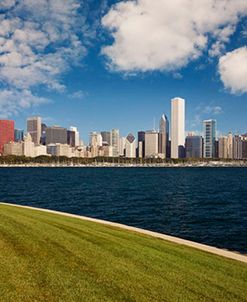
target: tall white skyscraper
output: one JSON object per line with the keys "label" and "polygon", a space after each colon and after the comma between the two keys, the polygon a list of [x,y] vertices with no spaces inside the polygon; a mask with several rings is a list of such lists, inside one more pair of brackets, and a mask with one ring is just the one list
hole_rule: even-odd
{"label": "tall white skyscraper", "polygon": [[181,98],[177,97],[171,100],[171,158],[175,159],[181,157],[183,150],[185,142],[185,100]]}
{"label": "tall white skyscraper", "polygon": [[37,117],[39,116],[35,117],[29,117],[27,120],[27,132],[31,135],[32,141],[36,144],[40,144],[41,134],[41,117]]}

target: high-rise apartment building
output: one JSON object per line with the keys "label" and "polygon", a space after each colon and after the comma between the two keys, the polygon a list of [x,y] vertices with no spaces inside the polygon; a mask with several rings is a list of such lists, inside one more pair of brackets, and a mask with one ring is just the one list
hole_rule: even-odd
{"label": "high-rise apartment building", "polygon": [[125,149],[126,150],[125,153],[125,157],[130,158],[135,158],[136,156],[136,141],[134,135],[130,133],[126,138]]}
{"label": "high-rise apartment building", "polygon": [[38,117],[29,117],[27,120],[27,132],[30,133],[31,137],[32,137],[32,141],[36,144],[40,144],[41,138],[41,117],[37,116]]}
{"label": "high-rise apartment building", "polygon": [[204,149],[203,156],[206,158],[214,158],[215,156],[215,151],[216,133],[216,120],[204,120],[203,123],[204,141]]}
{"label": "high-rise apartment building", "polygon": [[159,129],[159,135],[158,150],[159,154],[163,156],[165,159],[167,156],[168,151],[169,135],[169,122],[167,116],[163,114],[160,120]]}
{"label": "high-rise apartment building", "polygon": [[185,136],[185,100],[177,97],[171,100],[171,158],[178,158],[183,157],[184,150]]}
{"label": "high-rise apartment building", "polygon": [[226,136],[221,136],[219,139],[219,157],[220,159],[224,159],[228,158],[228,137]]}
{"label": "high-rise apartment building", "polygon": [[243,157],[243,146],[242,137],[238,135],[235,135],[233,138],[233,159],[237,159],[235,160],[242,159]]}
{"label": "high-rise apartment building", "polygon": [[14,121],[12,120],[0,120],[0,154],[4,154],[3,153],[4,144],[8,143],[12,141],[14,141]]}
{"label": "high-rise apartment building", "polygon": [[120,133],[118,129],[112,129],[111,132],[111,144],[110,144],[113,148],[113,157],[118,157],[119,155],[119,149],[120,137]]}
{"label": "high-rise apartment building", "polygon": [[194,135],[191,134],[187,136],[185,140],[185,146],[186,158],[202,158],[203,154],[203,140],[202,136]]}
{"label": "high-rise apartment building", "polygon": [[145,134],[145,157],[148,158],[153,158],[158,157],[158,132],[157,132],[153,130],[149,131],[146,131]]}
{"label": "high-rise apartment building", "polygon": [[67,129],[62,127],[57,126],[53,126],[51,127],[47,127],[46,132],[46,145],[53,144],[58,144],[56,143],[63,144],[67,144]]}

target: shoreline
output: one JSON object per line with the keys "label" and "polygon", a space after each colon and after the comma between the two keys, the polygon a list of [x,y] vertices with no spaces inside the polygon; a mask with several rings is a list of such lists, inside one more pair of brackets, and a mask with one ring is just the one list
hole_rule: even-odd
{"label": "shoreline", "polygon": [[37,211],[45,212],[58,215],[97,223],[112,227],[114,227],[126,230],[145,235],[160,239],[177,244],[186,246],[212,254],[230,259],[239,261],[247,264],[247,255],[235,252],[222,249],[204,244],[184,239],[177,237],[156,232],[147,230],[118,223],[108,221],[100,219],[94,218],[63,212],[52,210],[21,205],[8,203],[0,202],[0,205],[10,206],[20,208],[24,208]]}
{"label": "shoreline", "polygon": [[175,164],[165,163],[143,164],[138,164],[116,163],[104,163],[84,164],[80,164],[74,163],[70,164],[66,163],[38,163],[16,164],[0,164],[0,168],[42,168],[40,167],[47,168],[247,168],[247,162],[238,162],[240,163],[234,162],[228,162],[230,163],[222,162],[207,162],[209,163],[202,162],[197,163],[181,163]]}

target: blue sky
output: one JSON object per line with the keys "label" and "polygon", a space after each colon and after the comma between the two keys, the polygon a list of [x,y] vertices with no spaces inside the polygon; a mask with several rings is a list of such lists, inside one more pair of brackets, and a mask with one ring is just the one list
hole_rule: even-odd
{"label": "blue sky", "polygon": [[[217,118],[219,134],[230,131],[241,133],[247,132],[247,2],[242,0],[207,0],[203,1],[187,0],[157,0],[154,5],[153,0],[126,1],[112,1],[42,0],[3,0],[0,5],[0,116],[15,119],[17,128],[25,128],[25,119],[30,115],[41,115],[47,125],[77,126],[83,139],[87,142],[88,132],[119,128],[122,135],[152,128],[154,117],[157,125],[162,112],[170,116],[170,99],[177,96],[186,99],[186,131],[201,131],[203,119]],[[37,11],[44,12],[37,15]]]}

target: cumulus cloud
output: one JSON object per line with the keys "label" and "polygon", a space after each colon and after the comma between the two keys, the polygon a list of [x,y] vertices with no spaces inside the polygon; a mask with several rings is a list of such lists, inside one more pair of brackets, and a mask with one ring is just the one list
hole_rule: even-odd
{"label": "cumulus cloud", "polygon": [[[10,108],[16,107],[12,112],[16,111],[17,107],[13,106],[13,98],[25,95],[28,99],[27,104],[39,103],[41,99],[34,96],[27,96],[26,92],[32,94],[33,89],[37,86],[61,92],[65,90],[65,87],[61,80],[61,76],[70,68],[72,64],[78,64],[83,56],[86,54],[86,47],[82,44],[85,27],[85,18],[78,12],[81,9],[79,0],[21,0],[17,1],[11,0],[1,0],[0,5],[0,82],[5,90],[2,94],[3,102],[6,103],[5,93],[13,92],[10,99]],[[20,100],[19,105],[23,107]]]}
{"label": "cumulus cloud", "polygon": [[244,46],[226,54],[220,58],[218,67],[219,71],[220,77],[225,87],[225,88],[229,89],[232,93],[247,93],[247,46]]}
{"label": "cumulus cloud", "polygon": [[18,114],[20,110],[29,108],[29,107],[46,103],[50,102],[49,101],[48,99],[34,95],[30,90],[23,90],[19,91],[17,90],[3,89],[5,90],[0,90],[0,118],[9,118],[10,116]]}
{"label": "cumulus cloud", "polygon": [[210,50],[210,56],[219,55],[224,48],[224,44],[228,42],[230,36],[234,31],[236,25],[241,17],[247,14],[247,0],[175,0],[171,1],[161,0],[137,0],[135,1],[122,1],[115,5],[110,10],[102,19],[102,24],[111,34],[113,41],[111,45],[103,47],[102,52],[109,60],[109,65],[111,69],[125,72],[163,70],[175,70],[183,67],[187,65],[189,61],[197,59],[206,50]]}

